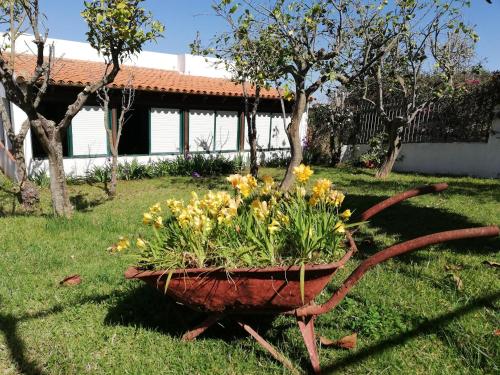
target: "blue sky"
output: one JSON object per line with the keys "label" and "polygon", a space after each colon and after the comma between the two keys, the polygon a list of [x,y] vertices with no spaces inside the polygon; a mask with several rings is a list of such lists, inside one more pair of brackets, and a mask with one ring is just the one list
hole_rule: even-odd
{"label": "blue sky", "polygon": [[[195,37],[197,29],[199,30],[203,41],[208,41],[215,33],[224,28],[224,22],[215,16],[210,6],[212,0],[145,0],[146,7],[152,11],[155,17],[163,23],[166,27],[165,37],[159,40],[157,44],[147,45],[145,49],[161,52],[176,53],[182,53],[189,52],[189,45]],[[500,70],[500,0],[493,0],[493,4],[487,4],[485,0],[472,0],[472,7],[466,10],[465,17],[470,24],[477,25],[477,31],[480,37],[477,49],[479,57],[486,60],[486,67],[493,70]],[[41,0],[40,5],[47,18],[47,23],[50,37],[81,41],[85,41],[86,25],[79,14],[83,6],[83,0]]]}

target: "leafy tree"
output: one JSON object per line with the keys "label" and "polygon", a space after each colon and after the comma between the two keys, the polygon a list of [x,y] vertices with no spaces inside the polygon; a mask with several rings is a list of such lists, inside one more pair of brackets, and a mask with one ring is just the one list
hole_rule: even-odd
{"label": "leafy tree", "polygon": [[293,170],[302,160],[302,148],[299,127],[311,96],[323,87],[326,82],[331,81],[344,84],[348,84],[364,73],[383,52],[387,44],[393,39],[388,33],[374,44],[369,59],[365,59],[360,46],[362,31],[378,28],[387,29],[386,24],[390,16],[384,17],[382,13],[385,8],[385,2],[381,1],[369,6],[363,0],[297,1],[275,0],[270,7],[247,0],[243,0],[240,6],[230,0],[225,0],[220,3],[231,12],[239,14],[239,25],[245,25],[245,31],[252,35],[265,35],[273,49],[273,55],[277,57],[271,60],[275,66],[271,71],[277,71],[282,83],[290,82],[290,87],[285,87],[285,94],[294,98],[291,119],[287,127],[287,134],[291,148],[291,159],[281,186],[285,190],[289,189],[293,182]]}
{"label": "leafy tree", "polygon": [[63,151],[62,142],[63,136],[72,120],[85,104],[89,97],[113,81],[119,72],[121,63],[127,58],[141,51],[143,45],[148,41],[157,39],[163,31],[163,25],[152,19],[152,15],[141,6],[144,0],[99,0],[85,1],[82,16],[88,23],[87,41],[104,57],[105,69],[102,78],[84,87],[72,103],[68,106],[63,118],[57,122],[44,116],[37,110],[49,86],[53,66],[55,62],[53,46],[49,46],[47,57],[45,54],[45,47],[48,33],[40,31],[42,27],[38,0],[19,0],[27,17],[27,21],[33,34],[37,60],[33,75],[22,84],[16,81],[13,70],[9,66],[8,59],[4,54],[0,54],[0,79],[5,89],[7,98],[18,106],[26,113],[28,118],[21,130],[25,135],[30,126],[48,156],[52,204],[55,215],[69,217],[72,211],[67,189],[63,161]]}
{"label": "leafy tree", "polygon": [[[473,46],[478,37],[471,28],[464,24],[461,18],[461,10],[470,4],[468,0],[430,1],[400,0],[393,7],[394,16],[391,23],[389,33],[396,36],[396,41],[370,66],[364,78],[364,90],[363,99],[373,105],[384,125],[388,140],[386,156],[376,175],[379,179],[388,176],[392,169],[401,148],[401,137],[405,127],[409,126],[422,111],[426,111],[431,104],[451,93],[455,89],[454,78],[470,61],[474,54]],[[377,40],[386,36],[386,31],[375,30],[364,35],[364,49],[367,60],[373,55],[372,47]],[[395,105],[401,109],[397,111],[389,109]],[[430,71],[434,62],[434,72]]]}
{"label": "leafy tree", "polygon": [[280,81],[276,52],[273,39],[269,38],[264,29],[251,28],[248,13],[237,14],[238,5],[226,0],[214,2],[213,8],[217,15],[225,20],[230,30],[216,35],[208,48],[202,48],[198,33],[194,42],[190,45],[192,53],[204,55],[213,55],[223,61],[227,70],[232,73],[232,80],[242,86],[244,102],[244,115],[247,126],[247,133],[250,150],[250,173],[257,178],[259,164],[258,166],[257,149],[258,151],[256,120],[257,113],[263,91],[269,89],[271,85]]}

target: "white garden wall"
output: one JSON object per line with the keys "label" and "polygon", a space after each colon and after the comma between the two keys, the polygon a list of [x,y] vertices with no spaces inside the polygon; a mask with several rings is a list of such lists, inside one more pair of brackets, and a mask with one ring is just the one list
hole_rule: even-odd
{"label": "white garden wall", "polygon": [[[461,175],[486,178],[500,178],[500,104],[495,111],[496,115],[492,125],[490,136],[487,143],[413,143],[403,144],[399,157],[394,167],[394,171],[434,174]],[[357,145],[354,150],[350,147],[345,146],[343,150],[342,161],[346,161],[355,159],[368,150],[368,145]]]}
{"label": "white garden wall", "polygon": [[395,166],[396,171],[429,173],[430,174],[440,174],[463,175],[491,178],[500,178],[500,106],[497,106],[495,112],[495,118],[492,125],[491,133],[487,143],[426,143],[404,144],[401,151],[400,156]]}

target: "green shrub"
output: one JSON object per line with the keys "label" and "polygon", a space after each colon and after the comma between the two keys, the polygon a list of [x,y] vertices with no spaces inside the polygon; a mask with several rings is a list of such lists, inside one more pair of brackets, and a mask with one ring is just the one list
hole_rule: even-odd
{"label": "green shrub", "polygon": [[105,183],[110,181],[111,177],[111,167],[108,163],[103,166],[94,166],[86,172],[85,177],[86,182],[92,183],[96,182],[97,183]]}
{"label": "green shrub", "polygon": [[[135,159],[118,164],[117,177],[121,180],[136,180],[169,176],[193,176],[197,177],[206,176],[213,176],[233,174],[242,168],[243,160],[242,156],[230,159],[220,154],[205,155],[201,154],[196,154],[188,157],[180,156],[174,159],[167,159],[152,161],[144,164]],[[87,171],[84,179],[90,183],[105,183],[111,180],[111,167],[108,163],[102,166],[94,166]]]}
{"label": "green shrub", "polygon": [[290,157],[289,152],[282,151],[278,151],[276,152],[272,152],[270,156],[266,159],[262,158],[261,165],[262,167],[279,168],[287,167],[290,161]]}
{"label": "green shrub", "polygon": [[29,179],[38,186],[43,187],[48,187],[50,184],[50,178],[45,168],[40,168],[42,169],[37,169],[33,171],[30,175]]}
{"label": "green shrub", "polygon": [[370,168],[378,168],[382,163],[385,157],[386,153],[387,133],[380,133],[370,139],[368,143],[369,147],[368,151],[360,156],[359,161],[359,165]]}
{"label": "green shrub", "polygon": [[180,156],[170,162],[169,168],[167,168],[167,173],[172,176],[213,176],[233,174],[237,171],[241,163],[241,158],[235,159],[230,159],[220,154],[202,155],[204,154],[193,154],[195,155]]}

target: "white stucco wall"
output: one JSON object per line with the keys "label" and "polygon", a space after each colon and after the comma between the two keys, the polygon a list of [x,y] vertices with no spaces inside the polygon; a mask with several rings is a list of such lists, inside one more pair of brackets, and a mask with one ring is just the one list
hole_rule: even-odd
{"label": "white stucco wall", "polygon": [[[221,78],[231,78],[230,73],[225,70],[225,65],[220,63],[216,58],[208,58],[186,54],[171,54],[147,51],[143,51],[138,55],[134,56],[124,61],[124,65],[130,65],[139,67],[177,71],[184,74],[199,76]],[[102,56],[87,43],[52,38],[48,38],[46,45],[54,44],[55,58],[61,58],[83,60],[97,62],[104,62]],[[16,45],[16,53],[20,53],[33,54],[34,49],[33,36],[24,34],[18,38]],[[4,36],[0,36],[0,45],[8,45]],[[48,54],[49,50],[47,47],[44,52]]]}
{"label": "white stucco wall", "polygon": [[[110,162],[109,157],[98,157],[94,158],[64,158],[64,168],[67,176],[83,176],[95,166],[103,166]],[[147,155],[143,156],[122,156],[118,158],[120,163],[136,161],[142,164],[145,164],[152,161],[165,160],[172,160],[178,157],[180,155]],[[33,160],[30,166],[29,172],[46,170],[48,174],[48,162],[45,158],[44,160]],[[262,152],[258,152],[258,156],[259,160],[268,159],[275,153],[289,155],[289,151],[266,151]],[[243,156],[244,160],[249,160],[249,152],[224,152],[223,156],[231,159],[239,156]],[[203,176],[203,171],[198,172]],[[213,153],[214,156],[217,153]]]}

